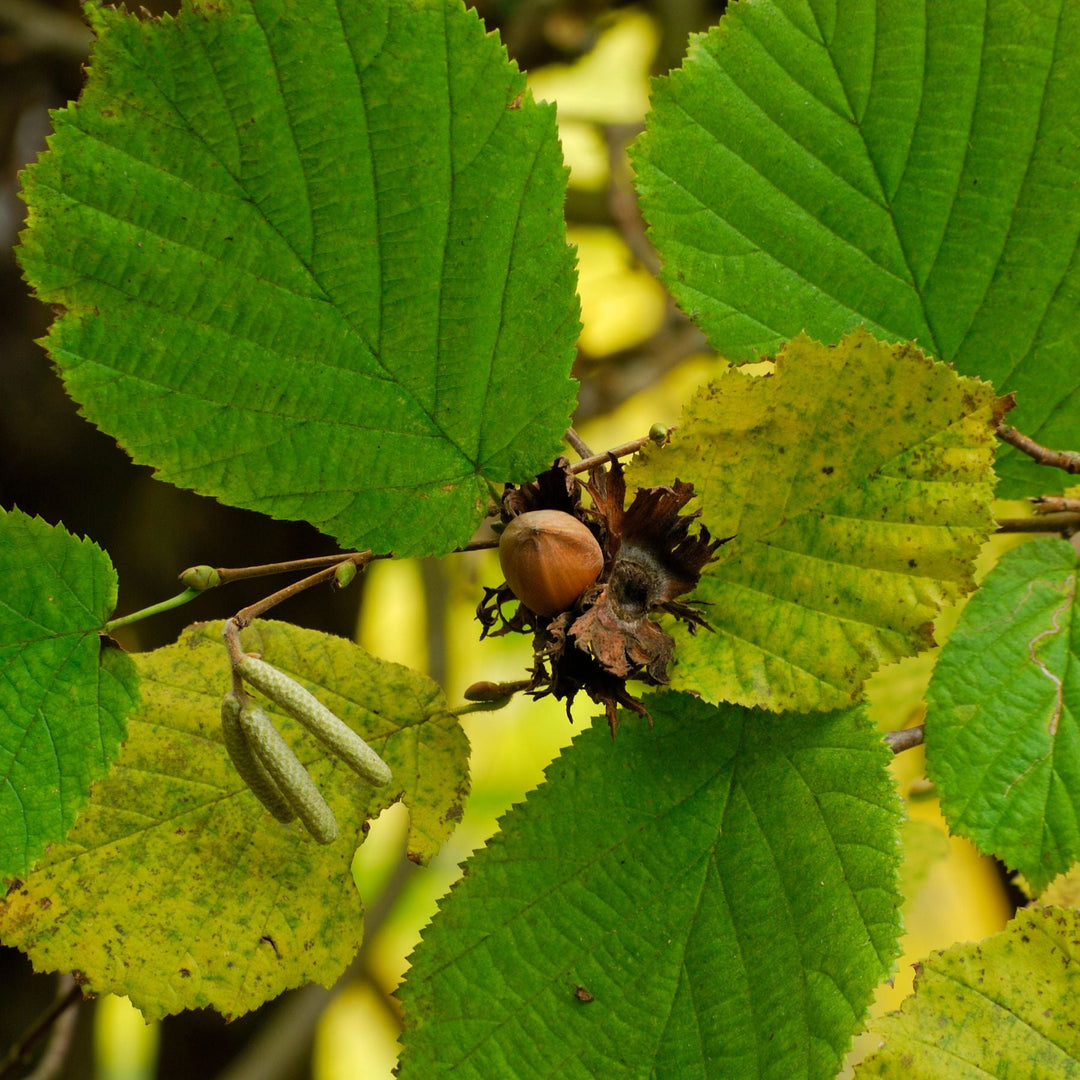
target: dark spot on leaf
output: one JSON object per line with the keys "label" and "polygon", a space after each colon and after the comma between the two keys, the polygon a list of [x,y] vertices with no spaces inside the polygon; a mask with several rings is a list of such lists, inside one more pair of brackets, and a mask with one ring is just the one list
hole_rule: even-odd
{"label": "dark spot on leaf", "polygon": [[574,990],[574,994],[577,999],[582,1002],[585,1003],[593,1002],[595,1000],[594,995],[582,986],[576,985]]}
{"label": "dark spot on leaf", "polygon": [[184,968],[179,969],[179,973],[182,978],[189,978],[191,974],[189,970]]}
{"label": "dark spot on leaf", "polygon": [[38,905],[41,910],[46,910],[52,906],[52,901],[47,896],[39,901]]}
{"label": "dark spot on leaf", "polygon": [[835,471],[834,467],[830,465],[831,466],[824,466],[821,470],[823,474],[828,475],[832,475]]}

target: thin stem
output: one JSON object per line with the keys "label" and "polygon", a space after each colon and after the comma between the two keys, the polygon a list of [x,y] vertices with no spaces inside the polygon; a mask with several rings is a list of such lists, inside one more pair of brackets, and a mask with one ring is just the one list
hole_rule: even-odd
{"label": "thin stem", "polygon": [[1011,426],[998,422],[997,433],[1000,438],[1029,456],[1039,464],[1057,468],[1071,474],[1080,474],[1080,453],[1073,451],[1062,451],[1045,448]]}
{"label": "thin stem", "polygon": [[1032,513],[1041,515],[1062,512],[1080,512],[1080,499],[1057,496],[1034,496],[1028,500],[1033,504]]}
{"label": "thin stem", "polygon": [[453,553],[461,553],[498,548],[499,544],[499,539],[497,538],[486,540],[471,541],[463,547],[455,549]]}
{"label": "thin stem", "polygon": [[73,980],[64,980],[61,984],[61,992],[49,1007],[16,1041],[0,1063],[0,1080],[5,1080],[23,1069],[34,1046],[49,1030],[69,1008],[83,1000],[81,989]]}
{"label": "thin stem", "polygon": [[[234,568],[218,568],[222,583],[323,567],[336,567],[343,563],[352,561],[359,567],[375,557],[370,551],[359,553],[352,553],[348,555],[338,554],[294,560],[248,567]],[[363,564],[359,559],[364,558]]]}
{"label": "thin stem", "polygon": [[201,595],[203,590],[191,588],[169,599],[122,617],[107,621],[104,627],[105,631],[110,633],[115,629],[181,606]]}
{"label": "thin stem", "polygon": [[640,123],[602,125],[601,129],[607,148],[609,167],[608,202],[609,212],[621,236],[634,257],[655,277],[659,272],[660,260],[648,237],[633,183],[627,155],[627,148],[643,127]]}
{"label": "thin stem", "polygon": [[591,450],[572,426],[566,430],[564,437],[567,442],[578,454],[582,458],[587,458],[593,456],[593,452]]}
{"label": "thin stem", "polygon": [[[570,467],[570,471],[575,474],[586,471],[598,465],[604,464],[612,459],[631,455],[639,450],[644,446],[653,441],[651,435],[647,435],[616,447],[601,454],[594,455],[576,463]],[[674,426],[667,429],[669,435],[676,430]]]}
{"label": "thin stem", "polygon": [[1037,516],[1021,518],[999,519],[996,523],[996,533],[1071,533],[1080,528],[1080,511],[1065,511],[1059,512],[1043,513]]}
{"label": "thin stem", "polygon": [[923,743],[924,737],[925,725],[918,725],[912,727],[886,732],[884,736],[884,741],[895,754],[915,747]]}
{"label": "thin stem", "polygon": [[230,582],[305,570],[334,565],[353,559],[358,555],[373,557],[369,551],[364,553],[336,554],[237,568],[213,568],[219,579],[218,584],[225,584]]}
{"label": "thin stem", "polygon": [[345,556],[337,556],[333,564],[278,591],[253,604],[242,609],[233,616],[231,622],[241,629],[280,603],[316,585],[334,579],[339,566],[350,563],[355,564],[358,570],[363,570],[370,561],[392,557],[391,553],[374,555],[369,550]]}
{"label": "thin stem", "polygon": [[[67,1008],[58,1015],[36,1067],[26,1080],[56,1080],[64,1070],[74,1041],[79,1014],[78,1008]],[[77,988],[75,981],[71,975],[62,975],[59,979],[59,988],[61,993],[72,987]]]}

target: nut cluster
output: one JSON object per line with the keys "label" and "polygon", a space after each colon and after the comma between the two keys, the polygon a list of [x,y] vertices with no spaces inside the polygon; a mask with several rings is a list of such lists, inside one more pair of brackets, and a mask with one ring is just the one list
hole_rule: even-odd
{"label": "nut cluster", "polygon": [[[512,632],[533,633],[534,660],[528,692],[538,697],[549,693],[567,702],[567,712],[581,689],[604,708],[614,734],[619,704],[646,716],[644,705],[626,691],[626,680],[635,679],[654,685],[664,684],[675,641],[651,617],[662,610],[686,622],[692,631],[708,625],[695,608],[677,598],[693,590],[701,572],[723,540],[712,540],[703,526],[692,536],[689,530],[698,513],[680,513],[693,496],[693,486],[676,480],[673,485],[640,489],[624,510],[626,488],[621,466],[615,457],[591,469],[584,487],[592,502],[588,508],[581,503],[581,488],[564,458],[530,484],[505,489],[500,512],[505,525],[500,541],[500,559],[506,582],[497,589],[488,589],[476,612],[485,636]],[[518,600],[517,610],[507,618],[502,605]]]}

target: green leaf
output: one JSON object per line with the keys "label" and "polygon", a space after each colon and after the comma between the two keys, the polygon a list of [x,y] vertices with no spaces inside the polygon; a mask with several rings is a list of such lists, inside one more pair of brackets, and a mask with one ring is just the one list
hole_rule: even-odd
{"label": "green leaf", "polygon": [[398,799],[410,808],[409,851],[416,861],[427,861],[458,820],[467,788],[467,740],[435,683],[402,666],[378,660],[343,639],[268,621],[244,631],[243,645],[299,680],[372,745],[393,770],[395,780],[386,788],[370,789],[287,716],[272,714],[336,815],[342,835],[326,847],[310,838],[299,823],[283,826],[267,813],[237,775],[226,753],[220,726],[220,702],[231,681],[219,623],[194,626],[175,645],[134,657],[142,677],[143,705],[131,718],[124,752],[63,845],[55,845],[38,869],[0,903],[0,939],[27,952],[38,970],[80,970],[90,992],[126,994],[148,1019],[188,1008],[213,1007],[229,1017],[254,1008],[286,989],[312,980],[331,985],[354,956],[362,935],[362,904],[349,871],[364,822]]}
{"label": "green leaf", "polygon": [[[1080,145],[1075,132],[1075,103],[1080,92],[1080,5],[1066,0],[1032,6],[1017,0],[951,0],[947,3],[877,3],[867,0],[761,0],[733,5],[710,34],[694,37],[682,68],[654,84],[650,117],[632,155],[642,204],[672,292],[724,355],[744,360],[803,331],[828,341],[861,324],[890,341],[915,339],[930,353],[1017,395],[1016,426],[1048,446],[1080,446],[1077,298],[1080,268],[1074,256],[1080,229]],[[1002,464],[1005,494],[1026,494],[1060,482],[1011,450]]]}
{"label": "green leaf", "polygon": [[914,993],[899,1010],[877,1021],[872,1030],[884,1039],[884,1048],[856,1069],[857,1080],[940,1080],[944,1078],[995,1077],[1011,1080],[1066,1080],[1080,1076],[1080,1035],[1075,1019],[1080,1002],[1080,913],[1059,908],[1038,908],[1021,911],[1005,930],[979,943],[964,943],[936,953],[918,967]]}
{"label": "green leaf", "polygon": [[765,379],[730,369],[695,396],[667,448],[650,448],[629,473],[629,483],[644,486],[691,480],[701,500],[702,520],[714,537],[735,537],[721,548],[693,594],[714,632],[689,633],[682,623],[672,629],[677,641],[671,684],[708,698],[776,709],[843,708],[857,698],[864,680],[879,666],[933,645],[931,624],[941,606],[971,590],[974,557],[994,524],[991,513],[994,395],[988,384],[962,377],[909,345],[889,346],[858,330],[831,349],[800,336],[779,352],[774,373]]}
{"label": "green leaf", "polygon": [[91,542],[16,510],[0,510],[0,769],[0,880],[27,874],[46,846],[62,837],[88,799],[91,784],[104,774],[119,750],[127,716],[138,698],[138,678],[129,657],[100,636],[116,602],[117,578],[108,556]]}
{"label": "green leaf", "polygon": [[187,3],[178,17],[141,21],[114,10],[89,9],[98,37],[86,89],[77,105],[56,113],[49,151],[24,179],[30,226],[23,236],[21,264],[41,300],[67,308],[45,342],[72,394],[90,419],[165,480],[277,518],[307,519],[349,547],[440,554],[468,540],[488,501],[487,480],[528,480],[556,454],[575,398],[569,374],[578,327],[573,268],[562,219],[565,178],[551,105],[536,105],[500,44],[458,0],[391,0],[343,6],[330,0],[225,0],[214,4]]}
{"label": "green leaf", "polygon": [[493,1076],[583,1078],[833,1078],[876,984],[888,974],[898,946],[899,803],[887,770],[889,756],[860,709],[806,718],[707,705],[686,695],[666,694],[648,699],[654,727],[627,716],[613,743],[604,721],[583,732],[548,770],[546,783],[503,820],[500,834],[469,863],[468,874],[445,899],[416,952],[400,995],[407,1012],[401,1080],[449,1075],[486,1080]]}
{"label": "green leaf", "polygon": [[926,740],[928,773],[938,786],[943,811],[952,831],[971,839],[983,852],[992,853],[1025,876],[1036,892],[1080,858],[1080,681],[1077,676],[1080,611],[1076,603],[1078,555],[1068,541],[1037,539],[1005,553],[966,606],[936,664],[927,695]]}

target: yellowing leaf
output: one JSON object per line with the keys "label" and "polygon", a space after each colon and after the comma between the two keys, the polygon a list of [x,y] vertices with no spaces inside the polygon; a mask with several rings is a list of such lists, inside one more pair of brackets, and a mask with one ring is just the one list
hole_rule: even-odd
{"label": "yellowing leaf", "polygon": [[859,1080],[877,1077],[898,1080],[939,1080],[950,1077],[1006,1077],[1018,1080],[1063,1080],[1080,1076],[1080,1035],[1074,1019],[1080,997],[1080,913],[1054,908],[1023,910],[1004,931],[978,943],[965,943],[935,954],[920,967],[914,994],[899,1011],[881,1019],[875,1026],[875,1033],[884,1038],[884,1049],[865,1061],[856,1072]]}
{"label": "yellowing leaf", "polygon": [[942,605],[971,589],[973,559],[992,526],[990,504],[996,399],[990,385],[961,376],[909,345],[888,345],[859,330],[829,348],[800,335],[779,353],[773,374],[757,378],[731,368],[696,396],[668,448],[651,448],[630,473],[631,485],[693,481],[701,500],[702,521],[716,537],[730,537],[694,592],[713,631],[691,634],[680,624],[671,683],[714,701],[726,700],[773,709],[832,709],[852,703],[867,676],[880,665],[917,652],[932,643],[932,621]]}
{"label": "yellowing leaf", "polygon": [[347,641],[280,623],[264,622],[244,632],[243,645],[303,683],[377,751],[395,773],[390,786],[373,790],[288,717],[273,713],[276,723],[308,769],[337,818],[342,835],[327,847],[315,843],[298,823],[283,826],[266,813],[235,772],[226,753],[218,722],[221,698],[230,683],[220,624],[195,625],[174,645],[134,658],[141,676],[142,706],[129,720],[128,740],[113,771],[92,792],[91,803],[62,845],[55,845],[37,870],[0,902],[0,937],[27,952],[39,970],[79,970],[89,991],[127,994],[148,1018],[208,1005],[231,1017],[251,1009],[286,989],[309,981],[331,984],[354,956],[362,935],[362,904],[349,869],[365,821],[399,798],[411,809],[409,852],[420,862],[431,856],[459,819],[467,785],[467,741],[436,684],[404,667],[375,659]]}

